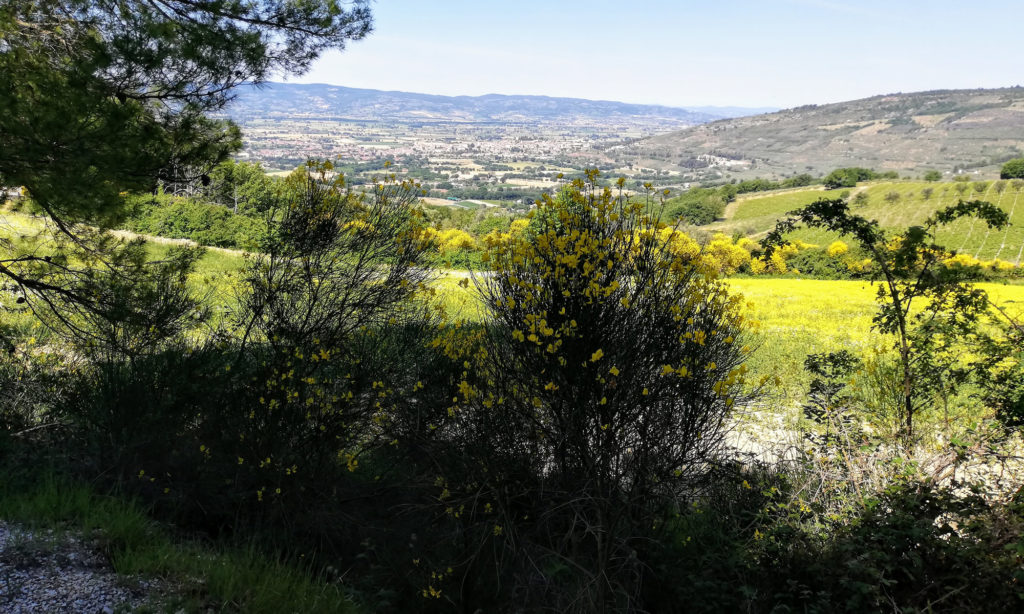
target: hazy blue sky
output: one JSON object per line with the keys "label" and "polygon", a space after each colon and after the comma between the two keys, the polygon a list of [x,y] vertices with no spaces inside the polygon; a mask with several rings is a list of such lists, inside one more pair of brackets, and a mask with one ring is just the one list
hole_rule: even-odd
{"label": "hazy blue sky", "polygon": [[787,107],[860,98],[876,94],[946,88],[997,87],[1024,83],[1024,0],[722,0],[705,2],[654,0],[644,2],[553,0],[462,1],[380,0],[374,3],[375,31],[365,40],[350,44],[344,52],[324,55],[300,81],[452,95],[493,93],[568,96],[684,106],[725,105]]}

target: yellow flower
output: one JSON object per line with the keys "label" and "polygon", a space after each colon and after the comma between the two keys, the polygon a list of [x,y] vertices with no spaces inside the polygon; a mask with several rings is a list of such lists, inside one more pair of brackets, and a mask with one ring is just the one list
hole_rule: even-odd
{"label": "yellow flower", "polygon": [[596,362],[602,358],[604,354],[603,349],[599,349],[593,353],[590,359],[591,362]]}

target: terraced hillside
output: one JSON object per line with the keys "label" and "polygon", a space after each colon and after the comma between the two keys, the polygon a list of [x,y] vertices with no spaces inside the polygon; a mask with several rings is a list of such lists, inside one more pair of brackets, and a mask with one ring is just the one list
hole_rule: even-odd
{"label": "terraced hillside", "polygon": [[[962,182],[929,183],[921,182],[883,182],[864,185],[850,190],[832,190],[810,189],[752,196],[732,203],[726,211],[726,218],[710,226],[711,230],[757,236],[772,228],[777,220],[791,211],[821,198],[837,198],[847,191],[853,213],[877,220],[885,227],[903,228],[922,221],[935,210],[955,203],[959,199],[982,199],[997,205],[1010,215],[1011,224],[1003,230],[991,230],[983,223],[970,220],[961,220],[945,228],[940,235],[940,241],[948,247],[982,260],[1000,259],[1019,265],[1024,263],[1024,182],[981,181],[972,183]],[[794,236],[809,242],[822,244],[834,238],[824,231],[800,230]]]}
{"label": "terraced hillside", "polygon": [[1001,161],[1019,156],[1024,148],[1024,87],[982,90],[949,90],[880,96],[834,104],[805,106],[769,114],[718,121],[614,147],[606,153],[621,163],[678,171],[695,180],[725,177],[780,177],[799,173],[824,174],[837,167],[858,166],[915,175],[928,168],[948,172],[955,168],[994,170]]}

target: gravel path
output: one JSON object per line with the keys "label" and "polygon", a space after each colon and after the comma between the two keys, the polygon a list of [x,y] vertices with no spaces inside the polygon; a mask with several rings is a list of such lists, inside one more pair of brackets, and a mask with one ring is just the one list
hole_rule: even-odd
{"label": "gravel path", "polygon": [[107,614],[131,612],[144,604],[154,605],[150,595],[160,591],[157,583],[118,576],[96,545],[80,537],[52,531],[32,531],[0,521],[0,613],[7,614],[51,613],[74,614]]}

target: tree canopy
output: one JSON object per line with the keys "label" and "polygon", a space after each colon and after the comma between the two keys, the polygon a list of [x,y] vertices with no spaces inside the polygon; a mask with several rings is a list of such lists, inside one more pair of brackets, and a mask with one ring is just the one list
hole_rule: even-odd
{"label": "tree canopy", "polygon": [[1017,158],[1008,161],[1002,166],[1000,176],[1001,179],[1015,179],[1024,178],[1024,158]]}
{"label": "tree canopy", "polygon": [[[12,244],[0,242],[0,276],[14,282],[34,310],[49,311],[55,321],[81,332],[82,320],[111,318],[130,322],[133,312],[155,311],[140,295],[116,294],[119,300],[134,300],[132,307],[107,308],[97,287],[130,287],[152,277],[153,285],[183,274],[196,260],[193,254],[176,260],[180,270],[164,272],[146,262],[143,251],[121,243],[78,223],[106,228],[124,214],[125,194],[153,189],[160,182],[176,184],[198,181],[208,188],[212,181],[207,173],[241,147],[240,129],[228,120],[210,116],[230,102],[234,90],[244,84],[259,85],[273,75],[303,72],[322,51],[365,36],[373,25],[367,0],[23,0],[6,0],[0,7],[0,126],[0,187],[22,187],[52,221],[58,237],[53,254],[21,253]],[[157,291],[150,298],[174,298]]]}
{"label": "tree canopy", "polygon": [[0,185],[26,187],[29,194],[48,214],[58,219],[100,221],[118,210],[120,192],[150,188],[157,180],[176,181],[198,178],[240,146],[240,132],[230,121],[208,118],[209,113],[223,108],[238,85],[264,83],[271,75],[303,72],[322,51],[364,37],[372,27],[371,14],[366,0],[343,3],[339,0],[118,0],[15,0],[0,7],[0,76],[7,85],[0,93]]}

